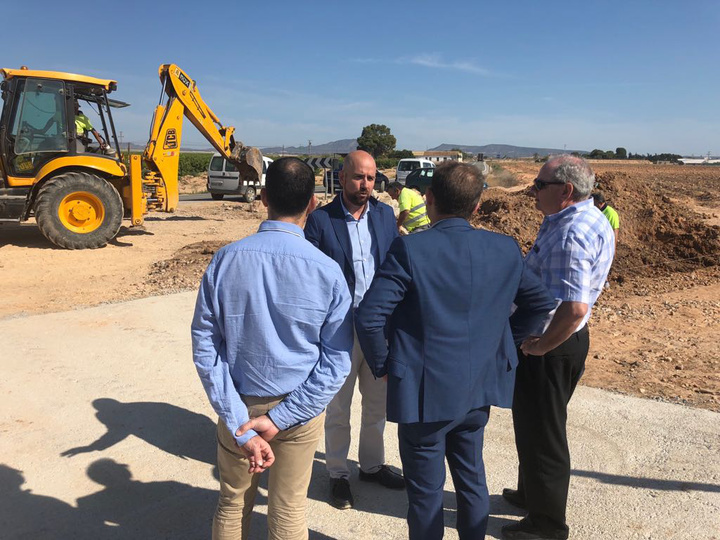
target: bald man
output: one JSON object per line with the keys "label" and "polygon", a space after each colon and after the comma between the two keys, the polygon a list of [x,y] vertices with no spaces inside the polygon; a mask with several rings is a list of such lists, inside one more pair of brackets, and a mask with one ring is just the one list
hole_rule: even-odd
{"label": "bald man", "polygon": [[[374,274],[384,260],[391,243],[398,235],[394,213],[391,207],[372,197],[377,169],[373,157],[365,151],[358,150],[347,155],[339,177],[342,192],[333,201],[310,214],[305,229],[305,235],[308,240],[338,263],[344,274],[353,299],[353,311],[357,308],[372,281]],[[386,466],[384,459],[384,433],[386,409],[386,380],[374,377],[361,351],[356,336],[352,352],[352,369],[344,385],[328,406],[325,419],[326,463],[330,478],[330,503],[338,509],[352,508],[354,502],[349,482],[350,474],[347,459],[350,443],[350,411],[356,379],[362,396],[362,413],[359,443],[360,480],[377,483],[391,489],[404,489],[404,478]]]}

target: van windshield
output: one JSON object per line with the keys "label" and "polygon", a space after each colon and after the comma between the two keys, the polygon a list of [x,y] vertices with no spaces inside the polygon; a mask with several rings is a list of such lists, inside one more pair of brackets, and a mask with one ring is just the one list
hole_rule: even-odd
{"label": "van windshield", "polygon": [[400,162],[398,168],[399,171],[409,171],[414,170],[421,167],[419,161],[403,161],[405,162]]}

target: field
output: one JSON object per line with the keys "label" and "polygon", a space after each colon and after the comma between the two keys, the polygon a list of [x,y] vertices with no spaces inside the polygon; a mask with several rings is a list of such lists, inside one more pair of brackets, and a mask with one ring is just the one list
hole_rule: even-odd
{"label": "field", "polygon": [[[720,167],[700,167],[611,162],[593,162],[601,189],[620,215],[621,229],[618,251],[610,278],[610,287],[601,296],[591,320],[591,350],[582,384],[720,411],[720,356],[716,345],[720,322]],[[100,250],[77,252],[54,249],[32,224],[0,226],[0,275],[5,287],[0,319],[33,313],[68,311],[80,307],[195,289],[209,259],[220,246],[254,232],[265,215],[261,204],[230,201],[182,202],[176,214],[151,214],[143,229],[122,229],[119,238]],[[472,223],[514,236],[525,250],[530,247],[542,219],[526,191],[540,166],[528,161],[501,162],[484,195],[481,212]],[[182,191],[193,192],[203,188],[204,179],[184,179]],[[379,196],[386,202],[391,202],[387,195]]]}

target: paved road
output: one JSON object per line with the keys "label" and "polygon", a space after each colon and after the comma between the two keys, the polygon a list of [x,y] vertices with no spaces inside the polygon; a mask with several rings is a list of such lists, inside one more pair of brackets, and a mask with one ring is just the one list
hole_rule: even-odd
{"label": "paved road", "polygon": [[[0,390],[0,537],[57,539],[132,538],[209,539],[209,526],[216,497],[214,470],[213,417],[191,361],[189,327],[195,294],[183,293],[68,312],[0,320],[2,342]],[[720,538],[720,414],[613,394],[581,386],[571,404],[569,426],[573,463],[568,519],[575,539],[705,539]],[[322,442],[317,452],[313,481],[309,494],[309,522],[312,539],[405,539],[406,495],[351,480],[358,507],[341,513],[325,503],[327,485]],[[514,485],[516,462],[509,411],[493,410],[486,440],[485,455],[491,499],[490,539],[499,537],[499,528],[519,516],[498,495],[504,486]],[[453,485],[448,478],[445,502],[446,538],[456,538]],[[265,492],[261,489],[252,538],[264,538]],[[386,434],[388,463],[399,466],[395,427],[390,423]],[[353,403],[353,416],[358,422],[358,402]],[[351,459],[357,459],[357,445],[352,446]]]}
{"label": "paved road", "polygon": [[[198,193],[194,194],[180,194],[180,202],[190,202],[213,201],[209,193]],[[244,202],[244,199],[240,196],[226,195],[222,200],[232,202]],[[318,194],[324,194],[326,189],[322,186],[318,185],[315,191]],[[258,193],[258,199],[259,197],[259,191]]]}

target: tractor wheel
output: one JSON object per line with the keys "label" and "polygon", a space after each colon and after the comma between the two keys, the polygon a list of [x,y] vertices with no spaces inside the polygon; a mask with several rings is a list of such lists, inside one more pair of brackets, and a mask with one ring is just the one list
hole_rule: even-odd
{"label": "tractor wheel", "polygon": [[224,194],[222,193],[211,193],[211,198],[214,200],[221,200],[224,198]]}
{"label": "tractor wheel", "polygon": [[245,202],[250,203],[254,202],[256,198],[256,189],[252,186],[248,186],[245,192],[244,197]]}
{"label": "tractor wheel", "polygon": [[36,221],[43,235],[55,245],[69,249],[94,249],[104,246],[117,235],[121,225],[123,214],[123,205],[120,195],[114,187],[101,177],[85,172],[68,172],[50,179],[40,189],[34,205]]}

